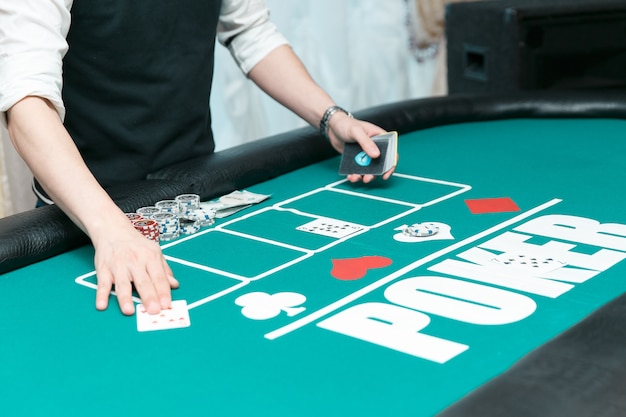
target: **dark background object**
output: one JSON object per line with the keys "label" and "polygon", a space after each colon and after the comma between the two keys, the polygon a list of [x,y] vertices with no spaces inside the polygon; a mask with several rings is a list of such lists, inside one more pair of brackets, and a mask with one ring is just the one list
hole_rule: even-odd
{"label": "dark background object", "polygon": [[588,89],[622,89],[626,94],[626,0],[492,0],[450,4],[446,10],[446,22],[448,81],[449,94],[468,93],[507,92],[539,90]]}

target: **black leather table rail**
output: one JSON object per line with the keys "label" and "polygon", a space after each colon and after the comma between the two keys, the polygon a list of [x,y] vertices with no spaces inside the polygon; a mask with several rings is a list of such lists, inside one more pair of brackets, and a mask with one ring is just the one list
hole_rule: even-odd
{"label": "black leather table rail", "polygon": [[503,416],[526,417],[622,417],[626,415],[626,328],[623,323],[626,318],[626,294],[598,310],[581,322],[553,340],[533,351],[502,375],[479,388],[443,412],[437,417],[499,417]]}

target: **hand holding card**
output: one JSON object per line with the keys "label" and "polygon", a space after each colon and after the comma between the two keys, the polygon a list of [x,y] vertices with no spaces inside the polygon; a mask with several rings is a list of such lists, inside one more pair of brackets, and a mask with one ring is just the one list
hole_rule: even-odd
{"label": "hand holding card", "polygon": [[358,143],[345,143],[339,170],[339,174],[343,175],[358,174],[364,175],[368,174],[375,175],[381,175],[393,168],[397,163],[398,158],[397,153],[397,141],[398,137],[397,132],[393,131],[372,137],[372,139],[380,150],[380,156],[374,160],[364,152]]}

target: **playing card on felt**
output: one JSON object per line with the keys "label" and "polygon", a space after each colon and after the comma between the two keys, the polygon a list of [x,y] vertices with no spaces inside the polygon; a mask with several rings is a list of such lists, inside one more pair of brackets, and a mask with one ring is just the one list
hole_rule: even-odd
{"label": "playing card on felt", "polygon": [[504,253],[492,259],[492,262],[497,264],[517,270],[522,270],[536,274],[540,274],[552,271],[564,266],[568,263],[549,257],[544,257],[532,255],[516,254]]}
{"label": "playing card on felt", "polygon": [[356,174],[364,174],[381,175],[389,170],[397,164],[397,132],[394,131],[372,137],[372,139],[376,144],[380,151],[380,156],[375,159],[371,159],[362,149],[358,143],[346,143],[343,151],[339,170],[339,174],[343,175]]}
{"label": "playing card on felt", "polygon": [[140,332],[190,327],[190,319],[186,300],[178,300],[176,301],[172,301],[171,308],[162,310],[160,313],[154,315],[148,314],[146,310],[142,304],[138,304],[136,308],[137,330]]}
{"label": "playing card on felt", "polygon": [[364,226],[339,220],[327,218],[320,218],[307,223],[296,228],[297,230],[321,235],[330,237],[339,238],[347,236],[364,229]]}

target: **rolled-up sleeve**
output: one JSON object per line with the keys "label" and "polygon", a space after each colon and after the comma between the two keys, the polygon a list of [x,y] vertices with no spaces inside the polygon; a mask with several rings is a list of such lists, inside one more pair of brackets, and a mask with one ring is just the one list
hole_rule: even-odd
{"label": "rolled-up sleeve", "polygon": [[62,86],[62,60],[68,48],[66,38],[71,21],[70,12],[73,0],[10,0],[0,6],[0,111],[2,123],[6,123],[6,111],[26,96],[38,96],[48,99],[54,106],[63,120],[65,112],[61,94]]}
{"label": "rolled-up sleeve", "polygon": [[264,0],[223,0],[218,27],[218,39],[221,44],[227,47],[242,71],[246,74],[260,61],[273,50],[279,46],[288,44],[287,40],[277,29],[275,25],[270,19],[269,11]]}

